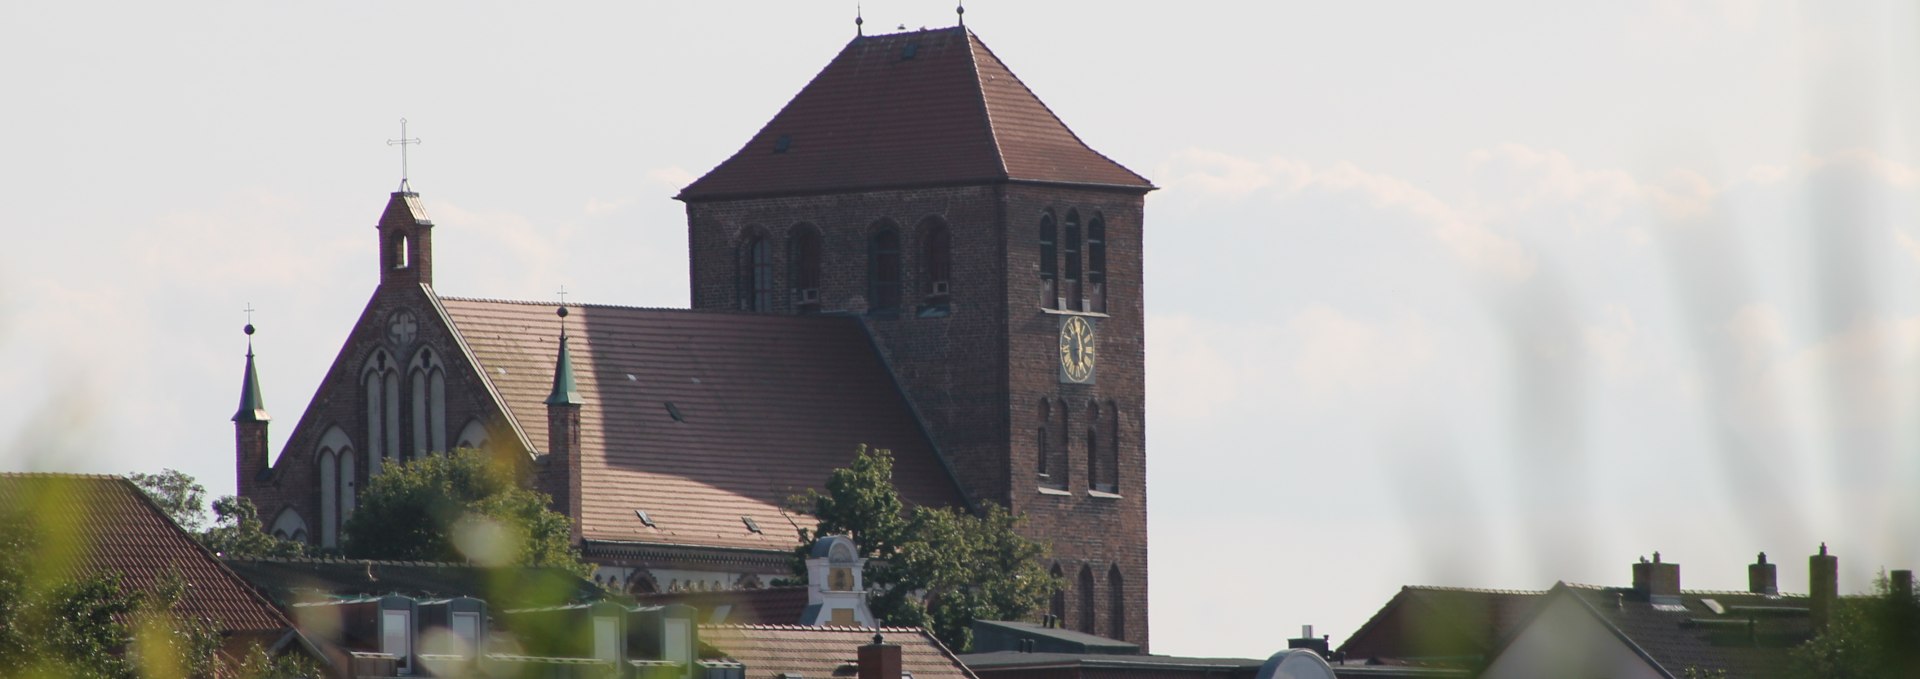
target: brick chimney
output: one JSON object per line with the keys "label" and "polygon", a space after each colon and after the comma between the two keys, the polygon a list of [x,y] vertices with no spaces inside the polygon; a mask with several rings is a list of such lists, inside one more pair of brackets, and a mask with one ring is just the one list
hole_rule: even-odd
{"label": "brick chimney", "polygon": [[1637,596],[1656,604],[1680,604],[1680,564],[1662,562],[1660,552],[1654,552],[1652,562],[1648,561],[1643,557],[1639,563],[1633,564],[1633,589]]}
{"label": "brick chimney", "polygon": [[258,481],[258,477],[268,468],[268,424],[271,418],[264,406],[264,401],[258,379],[251,340],[256,328],[250,322],[244,328],[248,343],[242,389],[239,406],[233,418],[236,440],[236,485],[240,497],[250,497],[249,492]]}
{"label": "brick chimney", "polygon": [[566,306],[560,306],[556,313],[562,324],[552,390],[545,402],[548,408],[548,456],[545,462],[548,488],[557,509],[570,519],[570,539],[577,544],[581,538],[580,524],[582,491],[581,444],[581,398],[574,378],[564,323],[569,312]]}
{"label": "brick chimney", "polygon": [[1837,567],[1837,557],[1829,554],[1825,544],[1821,543],[1818,554],[1809,557],[1809,593],[1812,624],[1816,633],[1824,630],[1830,622],[1833,608],[1838,596]]}
{"label": "brick chimney", "polygon": [[1765,553],[1761,551],[1758,555],[1756,562],[1748,566],[1749,584],[1749,593],[1772,595],[1778,595],[1777,580],[1777,569],[1775,564],[1768,563]]}
{"label": "brick chimney", "polygon": [[858,679],[901,679],[903,670],[901,645],[884,643],[882,635],[875,633],[872,644],[858,647]]}

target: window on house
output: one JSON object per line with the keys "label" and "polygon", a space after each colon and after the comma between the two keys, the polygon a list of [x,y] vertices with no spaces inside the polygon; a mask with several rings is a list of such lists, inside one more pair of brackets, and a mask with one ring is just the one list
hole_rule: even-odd
{"label": "window on house", "polygon": [[869,283],[868,313],[873,314],[897,314],[901,301],[900,241],[897,229],[887,228],[873,235],[870,242]]}
{"label": "window on house", "polygon": [[1061,587],[1054,592],[1049,604],[1049,616],[1056,624],[1064,625],[1066,621],[1067,595],[1064,574],[1060,565],[1056,562],[1051,569],[1051,574]]}
{"label": "window on house", "polygon": [[1050,400],[1042,398],[1038,410],[1038,418],[1036,454],[1037,475],[1041,485],[1049,485],[1053,484],[1052,473],[1049,427],[1051,416]]}
{"label": "window on house", "polygon": [[1086,236],[1087,240],[1086,294],[1089,306],[1088,311],[1106,312],[1106,231],[1103,217],[1095,214],[1088,223]]}
{"label": "window on house", "polygon": [[406,269],[409,265],[408,239],[403,233],[395,236],[392,242],[393,252],[393,269]]}
{"label": "window on house", "polygon": [[1058,308],[1058,292],[1057,269],[1058,264],[1057,249],[1057,226],[1051,213],[1042,215],[1039,230],[1040,262],[1040,276],[1042,284],[1042,297],[1041,304],[1043,308]]}
{"label": "window on house", "polygon": [[1121,571],[1116,564],[1110,567],[1108,578],[1108,638],[1125,640],[1126,634],[1125,596]]}
{"label": "window on house", "polygon": [[1082,265],[1081,253],[1082,243],[1082,232],[1077,212],[1069,210],[1064,225],[1061,246],[1063,253],[1063,266],[1060,296],[1065,299],[1064,308],[1074,310],[1083,310],[1081,301]]}
{"label": "window on house", "polygon": [[1120,413],[1115,402],[1110,400],[1105,403],[1104,421],[1097,418],[1089,423],[1091,436],[1095,428],[1104,428],[1105,434],[1100,439],[1101,445],[1098,451],[1099,465],[1102,473],[1096,477],[1094,489],[1111,493],[1118,493],[1120,433]]}
{"label": "window on house", "polygon": [[772,267],[767,239],[763,236],[756,235],[742,244],[738,253],[739,263],[738,273],[739,303],[741,310],[758,311],[770,311],[773,289]]}
{"label": "window on house", "polygon": [[789,264],[794,308],[800,313],[817,313],[820,308],[820,233],[810,225],[803,224],[794,227],[789,238]]}

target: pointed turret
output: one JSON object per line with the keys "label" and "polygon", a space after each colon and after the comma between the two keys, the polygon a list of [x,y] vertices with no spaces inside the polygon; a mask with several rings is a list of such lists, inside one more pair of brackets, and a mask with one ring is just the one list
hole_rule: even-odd
{"label": "pointed turret", "polygon": [[259,383],[252,343],[255,327],[249,323],[243,328],[249,340],[239,406],[232,419],[235,425],[237,486],[242,497],[267,469],[268,449],[268,424],[270,417],[264,405],[263,395]]}
{"label": "pointed turret", "polygon": [[555,312],[562,322],[552,390],[545,402],[548,409],[548,457],[545,462],[548,488],[556,509],[571,518],[571,537],[577,543],[581,537],[580,526],[582,472],[580,450],[582,400],[574,377],[564,320],[570,315],[566,306],[560,306]]}

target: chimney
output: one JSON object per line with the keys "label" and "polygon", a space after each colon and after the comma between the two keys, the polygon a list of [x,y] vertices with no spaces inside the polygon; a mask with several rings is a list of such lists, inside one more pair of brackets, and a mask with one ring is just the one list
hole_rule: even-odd
{"label": "chimney", "polygon": [[571,542],[578,544],[581,539],[582,472],[581,467],[581,398],[573,375],[567,336],[564,323],[570,311],[562,305],[556,312],[562,324],[552,390],[545,402],[548,407],[548,456],[546,462],[547,485],[557,510],[569,518]]}
{"label": "chimney", "polygon": [[1302,625],[1301,637],[1288,640],[1288,649],[1309,649],[1321,655],[1323,659],[1330,658],[1330,636],[1314,637],[1314,630],[1312,625]]}
{"label": "chimney", "polygon": [[874,634],[873,644],[861,646],[858,650],[858,679],[902,679],[902,650],[899,645],[885,643],[881,634]]}
{"label": "chimney", "polygon": [[1749,593],[1772,595],[1778,595],[1777,580],[1777,569],[1775,564],[1768,563],[1765,553],[1758,553],[1757,562],[1748,566],[1749,584]]}
{"label": "chimney", "polygon": [[1633,589],[1637,596],[1655,604],[1676,605],[1680,603],[1680,569],[1678,563],[1663,563],[1659,552],[1654,552],[1652,561],[1648,562],[1644,557],[1639,563],[1633,564]]}
{"label": "chimney", "polygon": [[1914,575],[1912,570],[1894,570],[1889,573],[1891,593],[1897,601],[1910,602],[1914,599]]}
{"label": "chimney", "polygon": [[240,496],[249,498],[249,492],[260,476],[268,467],[268,424],[270,417],[265,407],[256,369],[251,339],[256,327],[249,322],[244,328],[248,343],[242,389],[239,406],[233,418],[236,440],[236,485]]}
{"label": "chimney", "polygon": [[1824,542],[1820,544],[1819,553],[1809,558],[1809,593],[1812,624],[1816,634],[1824,630],[1831,620],[1832,610],[1838,595],[1837,570],[1837,557],[1828,554],[1827,547]]}

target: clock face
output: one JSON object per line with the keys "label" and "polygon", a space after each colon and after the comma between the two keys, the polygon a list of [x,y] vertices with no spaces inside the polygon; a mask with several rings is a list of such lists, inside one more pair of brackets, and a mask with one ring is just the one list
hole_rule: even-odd
{"label": "clock face", "polygon": [[388,331],[390,340],[400,347],[405,347],[413,341],[417,333],[418,325],[412,312],[407,310],[399,310],[390,316]]}
{"label": "clock face", "polygon": [[1063,318],[1060,329],[1059,344],[1060,381],[1071,383],[1093,383],[1096,360],[1096,338],[1093,324],[1084,317],[1069,316]]}

